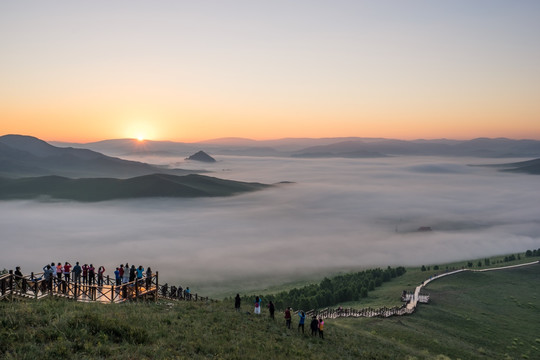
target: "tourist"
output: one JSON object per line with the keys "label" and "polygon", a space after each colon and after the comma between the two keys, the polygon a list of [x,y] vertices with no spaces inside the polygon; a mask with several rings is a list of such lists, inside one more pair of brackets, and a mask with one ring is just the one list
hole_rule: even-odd
{"label": "tourist", "polygon": [[135,280],[136,276],[136,269],[134,265],[132,265],[129,272],[129,282],[133,282]]}
{"label": "tourist", "polygon": [[191,296],[189,287],[185,287],[187,288],[184,291],[184,295],[186,300],[191,300]]}
{"label": "tourist", "polygon": [[136,275],[139,286],[143,285],[142,284],[142,280],[144,273],[144,267],[143,269],[142,265],[138,265],[140,266],[136,269]]}
{"label": "tourist", "polygon": [[269,301],[268,307],[270,316],[273,320],[274,319],[275,307],[272,301]]}
{"label": "tourist", "polygon": [[310,324],[311,334],[312,336],[316,336],[318,331],[318,328],[319,324],[317,319],[316,316],[313,316]]}
{"label": "tourist", "polygon": [[183,298],[183,289],[181,285],[178,286],[177,294],[179,295],[177,295],[179,299]]}
{"label": "tourist", "polygon": [[298,314],[300,319],[299,318],[298,331],[300,331],[300,327],[302,329],[302,333],[304,334],[304,330],[305,316],[306,318],[304,311],[300,311]]}
{"label": "tourist", "polygon": [[58,280],[59,280],[59,284],[62,277],[63,268],[62,265],[59,261],[58,264],[55,268],[54,263],[51,264],[51,267],[56,270],[54,273]]}
{"label": "tourist", "polygon": [[83,284],[88,284],[88,268],[89,268],[88,264],[84,264],[82,267],[82,280]]}
{"label": "tourist", "polygon": [[[146,288],[147,290],[150,289],[152,282],[152,271],[150,267],[148,267],[146,273]],[[176,287],[173,295],[172,293],[172,297],[175,297],[176,295]]]}
{"label": "tourist", "polygon": [[[59,261],[56,267],[53,261],[51,264],[51,266],[53,278],[56,278],[58,291],[60,291],[62,286],[62,279],[63,267],[61,263]],[[51,279],[51,284],[54,280],[55,279]]]}
{"label": "tourist", "polygon": [[43,276],[45,281],[44,290],[50,289],[51,291],[52,289],[52,280],[54,271],[51,266],[52,265],[47,264],[43,269],[44,271]]}
{"label": "tourist", "polygon": [[127,283],[129,282],[130,272],[129,265],[130,264],[126,263],[124,268],[123,279],[123,283]]}
{"label": "tourist", "polygon": [[114,272],[116,284],[117,286],[121,285],[121,281],[120,268],[117,267]]}
{"label": "tourist", "polygon": [[98,279],[97,277],[98,286],[103,286],[104,278],[104,274],[105,270],[104,266],[100,266],[98,269]]}
{"label": "tourist", "polygon": [[66,261],[64,266],[64,270],[63,274],[66,282],[68,282],[70,281],[70,277],[71,269],[72,265],[68,262]]}
{"label": "tourist", "polygon": [[258,296],[256,296],[255,302],[254,306],[255,305],[254,313],[258,315],[260,315],[261,311],[261,307],[260,306],[261,302],[261,298]]}
{"label": "tourist", "polygon": [[324,327],[324,321],[320,316],[318,324],[319,323],[318,327],[319,337],[322,339],[324,339],[324,331],[323,333]]}
{"label": "tourist", "polygon": [[26,293],[26,282],[24,278],[23,277],[20,266],[17,266],[15,271],[14,273],[16,277],[15,278],[16,283],[17,287],[22,288],[22,292],[25,293]]}
{"label": "tourist", "polygon": [[124,269],[123,264],[120,264],[119,269],[118,267],[120,278],[120,284],[116,284],[118,285],[122,285],[121,284],[123,277],[124,273]]}
{"label": "tourist", "polygon": [[88,268],[88,284],[90,285],[94,285],[95,283],[95,269],[93,265],[94,264],[90,264]]}
{"label": "tourist", "polygon": [[74,266],[72,271],[74,275],[74,279],[73,279],[75,283],[81,283],[81,275],[82,269],[78,262],[77,261],[75,266]]}
{"label": "tourist", "polygon": [[286,325],[289,330],[291,327],[291,316],[290,307],[286,307],[288,308],[285,311],[285,315],[284,317],[286,321]]}
{"label": "tourist", "polygon": [[235,309],[238,313],[240,311],[241,301],[240,295],[238,294],[236,294],[235,301]]}

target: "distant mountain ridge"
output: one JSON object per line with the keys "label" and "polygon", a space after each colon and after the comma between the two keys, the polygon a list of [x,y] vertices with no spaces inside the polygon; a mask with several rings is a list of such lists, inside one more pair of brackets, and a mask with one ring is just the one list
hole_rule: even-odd
{"label": "distant mountain ridge", "polygon": [[503,138],[480,138],[468,140],[437,139],[429,140],[424,139],[410,140],[403,140],[376,138],[346,137],[342,138],[321,138],[317,139],[303,138],[288,138],[273,140],[255,140],[239,138],[228,138],[189,143],[165,141],[141,141],[126,139],[112,140],[76,145],[119,156],[129,154],[157,153],[168,154],[185,157],[202,148],[216,155],[263,156],[326,158],[331,157],[363,158],[393,156],[462,156],[500,158],[509,157],[540,157],[540,140],[518,140]]}
{"label": "distant mountain ridge", "polygon": [[245,192],[260,190],[270,186],[258,183],[250,183],[226,180],[200,175],[193,174],[184,176],[179,176],[163,174],[153,174],[128,179],[98,178],[73,179],[57,176],[50,176],[12,179],[0,178],[0,199],[6,200],[23,199],[57,199],[90,202],[123,199],[162,197],[180,197],[184,198],[201,197],[229,196]]}
{"label": "distant mountain ridge", "polygon": [[63,148],[54,146],[34,137],[19,135],[6,135],[0,137],[0,176],[13,177],[54,175],[70,177],[117,177],[124,178],[159,173],[183,175],[195,172],[179,169],[168,169],[134,161],[130,161],[108,156],[98,152],[86,149],[69,147]]}

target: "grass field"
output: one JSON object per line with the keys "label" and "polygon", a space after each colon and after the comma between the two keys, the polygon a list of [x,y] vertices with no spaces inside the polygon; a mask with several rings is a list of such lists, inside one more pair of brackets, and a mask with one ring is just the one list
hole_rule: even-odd
{"label": "grass field", "polygon": [[[265,312],[260,317],[252,314],[251,304],[243,304],[242,312],[236,313],[231,302],[197,303],[178,302],[138,303],[115,305],[88,304],[52,299],[39,301],[0,303],[0,358],[11,359],[106,359],[161,359],[184,358],[207,359],[485,359],[540,359],[540,336],[537,329],[540,318],[540,264],[516,269],[478,273],[468,272],[450,276],[433,282],[425,289],[431,295],[431,304],[421,305],[413,315],[383,319],[379,318],[344,319],[326,320],[324,341],[296,331],[297,318],[293,322],[293,330],[286,329],[282,315],[277,313],[276,320],[271,320]],[[367,300],[373,304],[383,303],[387,299],[395,302],[405,284],[413,287],[430,275],[417,269],[410,269],[404,276],[393,280],[372,292]]]}

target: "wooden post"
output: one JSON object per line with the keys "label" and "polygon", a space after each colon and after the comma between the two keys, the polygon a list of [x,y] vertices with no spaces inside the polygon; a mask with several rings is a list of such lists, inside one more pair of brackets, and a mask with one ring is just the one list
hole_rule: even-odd
{"label": "wooden post", "polygon": [[114,295],[115,287],[116,286],[112,285],[111,290],[111,303],[114,303]]}
{"label": "wooden post", "polygon": [[138,299],[139,294],[138,283],[138,279],[135,279],[135,295],[137,301]]}
{"label": "wooden post", "polygon": [[158,277],[159,273],[160,272],[156,271],[155,280],[156,278],[156,284],[154,296],[154,302],[157,302],[158,296],[158,290],[159,288],[158,283],[159,285]]}
{"label": "wooden post", "polygon": [[107,285],[110,285],[110,279],[108,274],[107,277]]}
{"label": "wooden post", "polygon": [[13,270],[9,270],[10,278],[9,276],[10,281],[9,279],[10,284],[9,284],[11,292],[10,293],[10,301],[13,301],[13,291],[14,293],[13,284],[13,276],[14,278]]}

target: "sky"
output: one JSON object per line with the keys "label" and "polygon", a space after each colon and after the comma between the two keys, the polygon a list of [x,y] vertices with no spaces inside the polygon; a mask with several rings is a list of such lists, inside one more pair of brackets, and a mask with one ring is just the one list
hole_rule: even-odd
{"label": "sky", "polygon": [[225,137],[272,139],[287,137],[332,137],[349,136],[397,138],[402,139],[500,137],[540,139],[540,2],[535,0],[369,1],[302,1],[165,1],[27,1],[0,1],[0,134],[16,133],[35,136],[45,140],[86,142],[115,138],[143,138],[157,140],[194,141]]}

